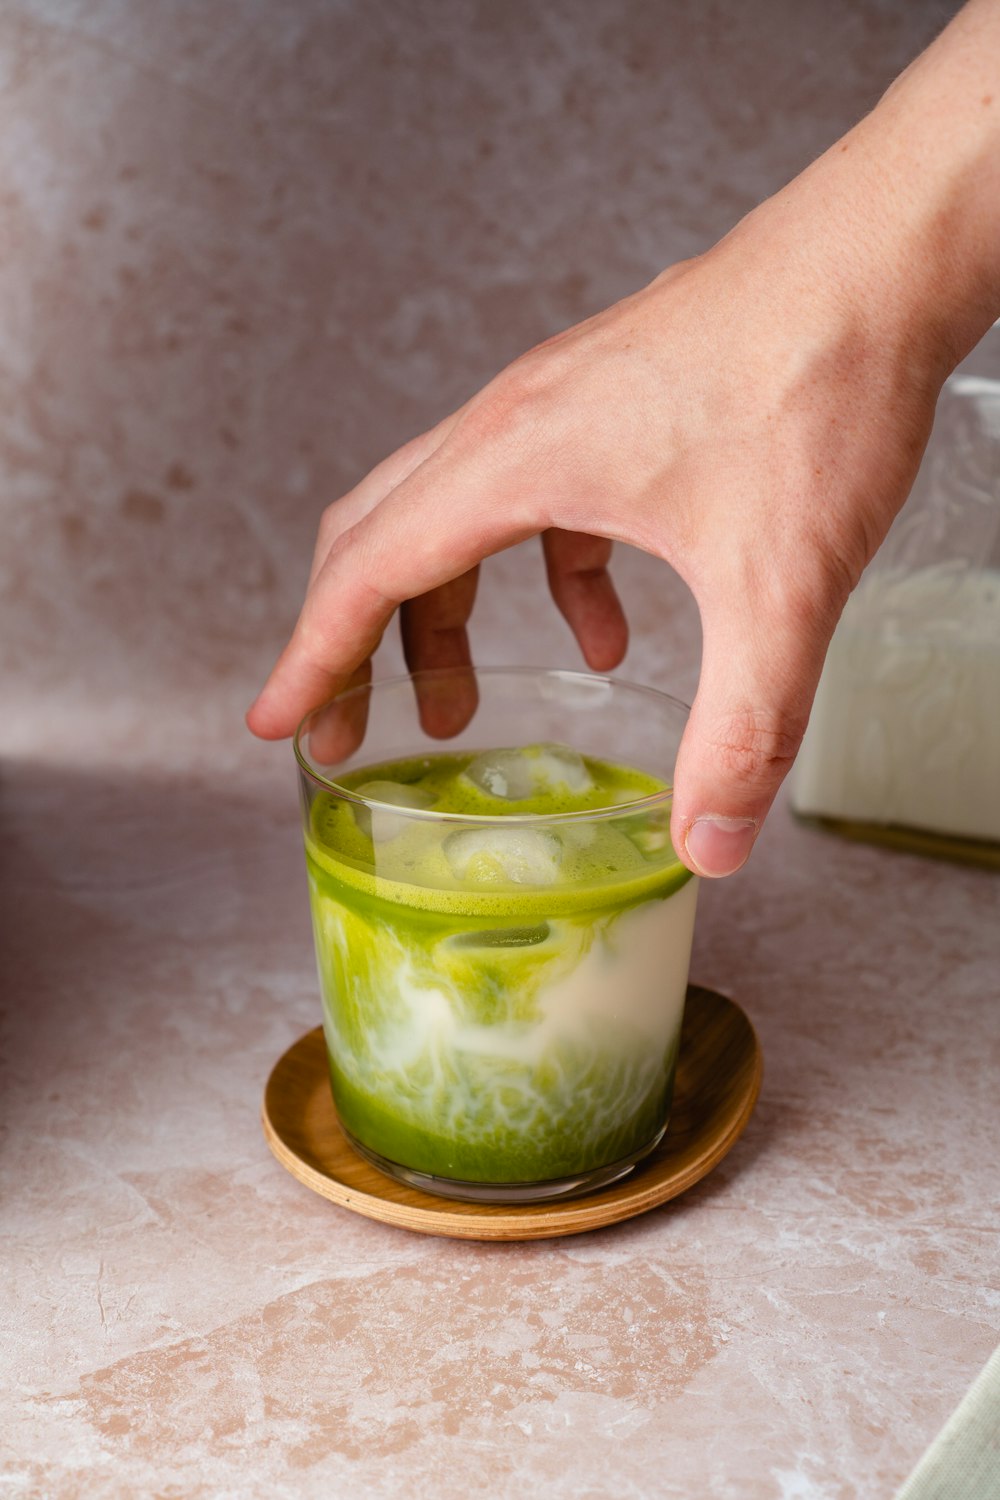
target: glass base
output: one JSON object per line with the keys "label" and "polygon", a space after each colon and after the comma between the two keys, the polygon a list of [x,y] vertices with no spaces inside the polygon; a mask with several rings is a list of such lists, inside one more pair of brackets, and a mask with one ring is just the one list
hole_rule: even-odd
{"label": "glass base", "polygon": [[345,1129],[344,1134],[358,1154],[391,1178],[436,1196],[460,1201],[502,1204],[527,1204],[579,1196],[613,1184],[625,1177],[660,1144],[669,1123],[669,1118],[650,1142],[624,1159],[572,1176],[535,1182],[494,1184],[441,1177],[426,1173],[389,1161],[367,1147]]}

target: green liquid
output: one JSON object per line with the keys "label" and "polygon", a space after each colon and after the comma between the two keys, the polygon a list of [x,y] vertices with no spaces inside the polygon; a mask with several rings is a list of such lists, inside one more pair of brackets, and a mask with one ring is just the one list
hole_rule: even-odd
{"label": "green liquid", "polygon": [[[358,806],[326,792],[310,808],[307,850],[313,918],[334,1096],[343,1125],[358,1141],[386,1160],[433,1176],[479,1183],[531,1183],[579,1175],[631,1156],[656,1138],[669,1112],[695,893],[667,838],[668,804],[629,812],[629,803],[664,790],[657,780],[625,767],[588,759],[571,782],[552,776],[523,797],[498,797],[465,776],[472,754],[404,760],[354,772],[342,782],[348,791],[376,782],[404,784],[427,808],[425,816]],[[504,829],[503,817],[595,811],[620,804],[614,818]],[[497,819],[488,826],[451,824],[434,815],[451,812]]]}

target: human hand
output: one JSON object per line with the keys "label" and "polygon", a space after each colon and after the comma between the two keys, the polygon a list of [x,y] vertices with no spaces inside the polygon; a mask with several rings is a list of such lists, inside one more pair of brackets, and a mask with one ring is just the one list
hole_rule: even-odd
{"label": "human hand", "polygon": [[[667,561],[693,590],[703,622],[703,656],[698,690],[676,765],[671,836],[682,859],[701,874],[724,875],[742,865],[801,740],[829,639],[844,603],[908,493],[929,431],[941,380],[984,325],[984,291],[972,275],[952,293],[932,257],[901,279],[900,255],[923,241],[926,207],[888,179],[883,139],[859,130],[706,254],[671,268],[641,292],[525,354],[455,414],[383,462],[323,517],[308,593],[295,631],[247,721],[264,738],[290,734],[304,713],[361,676],[395,608],[402,607],[404,643],[410,668],[455,665],[468,661],[466,630],[480,560],[535,533],[543,535],[552,590],[592,668],[613,667],[624,652],[626,627],[605,568],[612,540],[626,541]],[[430,697],[421,706],[426,728],[445,737],[462,726],[470,705]]]}

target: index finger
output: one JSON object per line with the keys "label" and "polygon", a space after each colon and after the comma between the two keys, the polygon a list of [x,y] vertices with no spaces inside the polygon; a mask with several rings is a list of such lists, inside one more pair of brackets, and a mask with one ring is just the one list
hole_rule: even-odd
{"label": "index finger", "polygon": [[395,609],[405,600],[424,594],[466,573],[484,558],[538,532],[546,524],[529,498],[510,498],[512,476],[501,486],[485,486],[469,461],[442,460],[435,453],[366,516],[335,541],[310,586],[294,633],[247,717],[249,728],[263,738],[282,738],[292,733],[304,714],[343,689],[357,667],[375,650]]}

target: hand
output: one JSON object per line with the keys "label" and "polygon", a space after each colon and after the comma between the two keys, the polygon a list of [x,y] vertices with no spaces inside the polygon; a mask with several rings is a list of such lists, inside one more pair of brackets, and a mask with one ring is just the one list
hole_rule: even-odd
{"label": "hand", "polygon": [[[611,668],[623,654],[627,630],[605,568],[612,540],[624,540],[669,562],[692,589],[701,612],[704,645],[699,686],[675,771],[672,835],[681,858],[700,874],[723,875],[741,866],[801,742],[827,645],[844,603],[908,493],[926,441],[942,379],[985,324],[984,291],[971,274],[948,301],[937,262],[917,258],[931,208],[888,186],[885,142],[863,126],[705,255],[667,270],[643,291],[524,355],[454,415],[386,460],[323,517],[308,593],[295,632],[249,716],[250,728],[266,738],[288,735],[305,712],[363,674],[393,610],[402,606],[407,661],[413,668],[467,662],[466,630],[479,560],[537,532],[543,535],[552,592],[593,668]],[[447,736],[468,718],[469,703],[427,701],[421,706],[426,727]],[[914,262],[907,276],[899,274],[902,251]]]}

